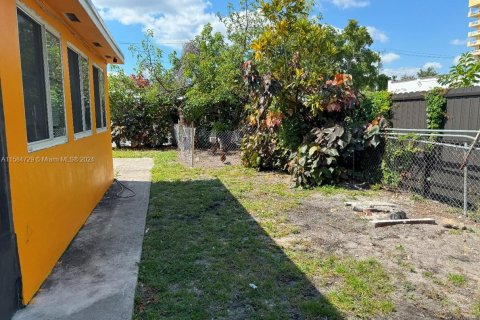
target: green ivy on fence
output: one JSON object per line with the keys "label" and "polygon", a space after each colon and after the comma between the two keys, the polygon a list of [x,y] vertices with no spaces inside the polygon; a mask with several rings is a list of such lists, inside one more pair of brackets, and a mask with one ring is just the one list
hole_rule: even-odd
{"label": "green ivy on fence", "polygon": [[426,104],[427,125],[427,129],[443,129],[447,118],[446,115],[447,100],[444,96],[444,89],[440,88],[434,88],[426,94],[425,98]]}

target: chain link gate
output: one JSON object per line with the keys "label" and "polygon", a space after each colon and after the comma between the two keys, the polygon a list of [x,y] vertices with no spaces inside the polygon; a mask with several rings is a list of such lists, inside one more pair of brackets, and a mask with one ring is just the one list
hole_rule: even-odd
{"label": "chain link gate", "polygon": [[382,182],[387,187],[409,192],[456,207],[463,209],[464,214],[479,216],[480,208],[480,145],[476,139],[477,131],[467,130],[439,130],[417,129],[389,129],[384,133],[385,139],[385,145],[379,150],[381,154],[381,163],[377,163],[376,171],[380,169]]}
{"label": "chain link gate", "polygon": [[229,131],[215,131],[202,128],[195,128],[191,126],[180,123],[175,125],[174,130],[178,148],[180,161],[185,165],[192,167],[219,167],[227,165],[237,165],[241,163],[241,146],[243,138],[247,130],[241,128]]}

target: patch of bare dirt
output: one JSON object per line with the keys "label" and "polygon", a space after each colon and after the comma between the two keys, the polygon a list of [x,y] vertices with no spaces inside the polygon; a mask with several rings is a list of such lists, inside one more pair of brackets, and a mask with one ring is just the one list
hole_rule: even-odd
{"label": "patch of bare dirt", "polygon": [[[471,312],[474,303],[479,294],[480,266],[480,230],[479,225],[463,218],[449,207],[432,201],[412,201],[409,196],[382,191],[377,196],[352,199],[343,194],[328,196],[317,194],[305,200],[299,208],[289,213],[290,221],[300,228],[300,232],[279,240],[282,245],[291,242],[303,241],[310,244],[311,249],[321,253],[337,255],[341,257],[374,258],[381,262],[388,271],[396,288],[393,299],[397,310],[386,319],[475,319]],[[393,203],[407,213],[408,218],[435,218],[438,225],[398,225],[379,228],[374,228],[369,220],[345,205],[345,201],[377,201]],[[444,227],[440,224],[445,217],[459,224],[465,224],[467,230],[452,230]],[[464,276],[465,282],[461,284],[451,280],[452,275]],[[317,290],[324,291],[321,287]]]}
{"label": "patch of bare dirt", "polygon": [[[241,151],[229,151],[224,154],[220,151],[213,152],[210,150],[195,150],[194,157],[194,167],[203,168],[219,168],[227,166],[240,165],[241,163]],[[184,159],[180,155],[179,159],[184,165],[191,166],[191,158],[188,154]]]}

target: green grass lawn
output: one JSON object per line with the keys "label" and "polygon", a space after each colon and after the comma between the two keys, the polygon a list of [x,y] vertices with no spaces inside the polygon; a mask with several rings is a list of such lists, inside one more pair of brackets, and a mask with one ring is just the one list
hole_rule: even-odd
{"label": "green grass lawn", "polygon": [[149,152],[113,151],[115,157],[132,157],[151,156],[155,159],[150,205],[136,297],[134,319],[320,319],[369,318],[390,313],[394,308],[389,297],[393,289],[386,272],[377,261],[322,255],[302,243],[288,248],[282,248],[273,240],[299,233],[300,229],[289,221],[287,212],[297,207],[302,199],[317,191],[327,195],[337,189],[299,190],[290,187],[288,176],[272,173],[261,173],[241,167],[227,167],[216,169],[189,169],[176,162],[176,151]]}

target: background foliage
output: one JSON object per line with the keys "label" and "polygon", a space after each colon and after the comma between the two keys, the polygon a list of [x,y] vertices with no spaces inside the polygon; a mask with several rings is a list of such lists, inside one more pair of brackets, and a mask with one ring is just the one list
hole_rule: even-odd
{"label": "background foliage", "polygon": [[168,140],[170,133],[170,125],[172,121],[172,112],[169,101],[163,101],[161,96],[158,92],[158,87],[153,85],[143,77],[127,76],[122,70],[118,70],[116,74],[110,76],[110,80],[109,84],[110,90],[111,117],[112,125],[112,139],[116,143],[117,147],[121,147],[121,142],[130,142],[132,147],[137,148],[152,148],[159,147]]}
{"label": "background foliage", "polygon": [[130,48],[137,61],[136,74],[130,77],[119,71],[111,77],[111,99],[114,139],[131,141],[134,147],[153,147],[163,144],[170,134],[172,125],[182,117],[187,123],[213,131],[231,130],[243,124],[250,130],[243,144],[243,164],[260,169],[287,170],[295,176],[298,184],[305,187],[337,181],[345,177],[351,165],[353,153],[378,144],[375,134],[385,122],[382,118],[388,118],[390,101],[387,93],[375,93],[371,91],[385,86],[387,77],[378,73],[380,56],[370,48],[373,41],[367,29],[351,19],[342,30],[323,23],[320,17],[311,15],[314,1],[298,0],[243,1],[239,3],[245,10],[239,11],[230,5],[228,15],[220,18],[227,28],[227,38],[219,33],[214,33],[211,25],[207,24],[199,35],[184,45],[181,55],[174,52],[170,55],[168,65],[164,61],[163,52],[155,45],[153,34],[150,30],[140,45]]}
{"label": "background foliage", "polygon": [[449,73],[439,77],[438,82],[443,85],[453,88],[470,87],[478,84],[480,79],[480,62],[476,60],[472,53],[468,52],[461,55],[459,59],[457,64],[451,68]]}
{"label": "background foliage", "polygon": [[364,93],[362,103],[362,107],[359,111],[357,116],[366,121],[370,122],[379,117],[391,120],[392,114],[392,103],[391,94],[387,91],[368,91]]}

